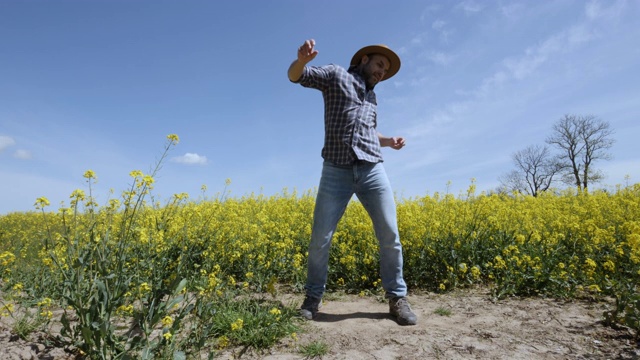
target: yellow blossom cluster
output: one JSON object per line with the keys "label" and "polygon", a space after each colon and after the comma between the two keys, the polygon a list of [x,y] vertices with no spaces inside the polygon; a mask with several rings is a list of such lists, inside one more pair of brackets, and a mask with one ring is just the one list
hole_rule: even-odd
{"label": "yellow blossom cluster", "polygon": [[[172,197],[167,205],[133,201],[154,185],[153,177],[133,170],[134,185],[118,199],[113,199],[91,214],[81,210],[91,197],[79,189],[71,195],[72,207],[59,212],[15,213],[0,216],[3,241],[0,245],[0,268],[11,283],[11,271],[22,266],[42,266],[56,278],[58,270],[73,266],[74,255],[68,252],[72,242],[119,245],[124,241],[124,271],[137,271],[138,285],[130,290],[139,296],[151,291],[153,282],[145,281],[156,268],[170,273],[187,272],[197,278],[191,282],[202,294],[215,295],[225,288],[272,289],[275,282],[302,285],[306,276],[306,259],[312,224],[315,193],[284,192],[271,196],[252,194],[237,198],[221,194],[196,201],[181,193]],[[476,194],[473,188],[458,196],[441,194],[397,200],[398,224],[403,249],[405,278],[411,288],[445,291],[472,284],[486,282],[516,293],[532,288],[542,292],[574,291],[580,284],[586,288],[595,284],[605,291],[607,281],[614,279],[638,280],[640,271],[640,184],[612,192],[585,192],[543,193],[537,197],[517,195]],[[379,277],[379,248],[369,215],[355,199],[349,205],[335,232],[331,249],[328,288],[340,288],[355,292],[383,289]],[[49,205],[45,197],[35,201],[40,210]],[[88,170],[84,177],[93,181],[98,177]],[[129,221],[134,209],[136,221]],[[75,234],[93,234],[79,238]]]}
{"label": "yellow blossom cluster", "polygon": [[238,319],[232,323],[231,324],[231,331],[238,331],[242,329],[243,327],[244,322],[243,319]]}

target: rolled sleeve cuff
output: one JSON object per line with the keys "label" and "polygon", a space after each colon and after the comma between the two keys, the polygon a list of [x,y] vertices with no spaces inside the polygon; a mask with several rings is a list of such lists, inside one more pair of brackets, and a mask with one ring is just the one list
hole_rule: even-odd
{"label": "rolled sleeve cuff", "polygon": [[308,71],[309,71],[307,66],[306,65],[303,69],[301,76],[297,79],[299,80],[294,81],[290,79],[289,78],[290,82],[294,83],[299,84],[304,80],[306,79],[308,75]]}

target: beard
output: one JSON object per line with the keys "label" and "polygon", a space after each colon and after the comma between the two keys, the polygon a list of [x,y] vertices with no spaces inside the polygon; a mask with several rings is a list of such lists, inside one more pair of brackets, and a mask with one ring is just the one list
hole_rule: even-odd
{"label": "beard", "polygon": [[368,64],[365,64],[365,65],[361,67],[360,74],[363,78],[364,79],[368,89],[372,90],[375,86],[379,82],[377,76],[373,74]]}

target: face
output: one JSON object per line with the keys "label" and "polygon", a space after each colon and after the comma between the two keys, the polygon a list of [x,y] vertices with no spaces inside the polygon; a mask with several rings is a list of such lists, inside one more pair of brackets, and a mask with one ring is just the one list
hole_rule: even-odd
{"label": "face", "polygon": [[376,84],[380,82],[387,72],[389,70],[390,64],[389,60],[384,56],[378,54],[374,54],[369,56],[365,55],[361,61],[361,72],[369,88],[373,88]]}

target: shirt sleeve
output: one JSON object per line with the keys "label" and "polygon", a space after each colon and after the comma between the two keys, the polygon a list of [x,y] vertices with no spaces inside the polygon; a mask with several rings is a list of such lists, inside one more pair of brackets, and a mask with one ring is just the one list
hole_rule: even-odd
{"label": "shirt sleeve", "polygon": [[323,91],[328,88],[331,82],[335,78],[336,66],[332,65],[318,66],[306,66],[303,71],[302,75],[298,81],[298,83],[305,87],[317,89]]}

